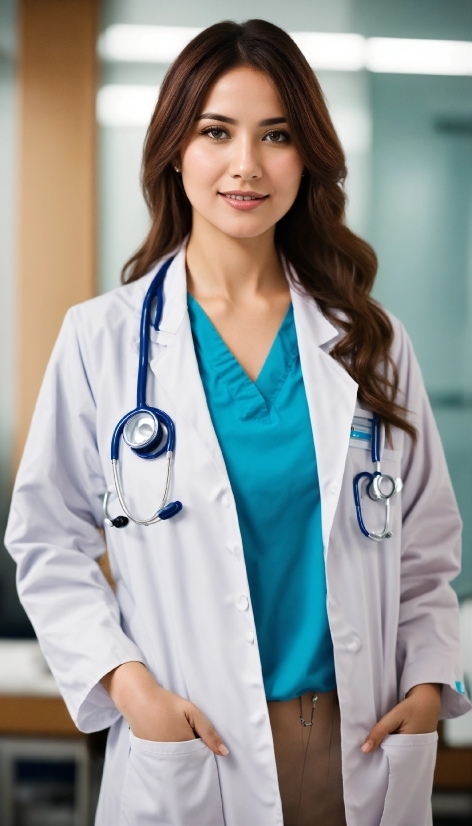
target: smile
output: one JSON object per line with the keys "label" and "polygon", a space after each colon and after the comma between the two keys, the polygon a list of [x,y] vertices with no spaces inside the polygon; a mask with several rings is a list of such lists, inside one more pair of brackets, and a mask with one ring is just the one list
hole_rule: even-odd
{"label": "smile", "polygon": [[249,200],[258,200],[260,199],[253,196],[232,195],[227,195],[224,197],[228,197],[231,199],[248,201]]}
{"label": "smile", "polygon": [[241,192],[235,191],[237,192],[218,193],[226,202],[229,205],[233,208],[240,210],[252,210],[258,208],[269,196],[253,192]]}

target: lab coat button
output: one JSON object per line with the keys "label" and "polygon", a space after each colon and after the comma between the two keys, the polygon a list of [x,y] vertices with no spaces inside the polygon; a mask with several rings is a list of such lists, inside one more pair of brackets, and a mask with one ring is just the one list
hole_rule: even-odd
{"label": "lab coat button", "polygon": [[241,548],[238,542],[228,542],[227,546],[230,552],[239,558],[241,555]]}
{"label": "lab coat button", "polygon": [[225,507],[229,507],[230,505],[230,499],[228,495],[226,494],[225,493],[222,497],[222,503]]}
{"label": "lab coat button", "polygon": [[333,483],[330,488],[330,491],[332,495],[336,495],[337,494],[339,490],[339,486],[337,483]]}
{"label": "lab coat button", "polygon": [[266,720],[267,714],[264,710],[258,710],[250,716],[250,720],[253,724],[258,725],[262,723]]}
{"label": "lab coat button", "polygon": [[248,643],[254,643],[255,637],[253,631],[249,630],[246,634],[246,639]]}
{"label": "lab coat button", "polygon": [[238,610],[243,611],[247,610],[249,606],[249,601],[247,596],[243,594],[238,596],[235,599],[235,604],[238,609]]}
{"label": "lab coat button", "polygon": [[351,653],[355,653],[359,651],[361,647],[361,642],[359,638],[355,635],[353,635],[353,636],[346,646],[346,650]]}

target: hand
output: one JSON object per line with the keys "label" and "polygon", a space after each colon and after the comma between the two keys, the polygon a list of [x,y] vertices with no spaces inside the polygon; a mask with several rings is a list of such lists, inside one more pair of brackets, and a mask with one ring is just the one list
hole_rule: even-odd
{"label": "hand", "polygon": [[361,748],[364,753],[368,753],[376,749],[388,734],[392,733],[405,734],[417,734],[433,732],[437,729],[441,704],[441,686],[437,684],[420,684],[415,686],[407,693],[406,698],[387,713],[372,729],[366,738]]}
{"label": "hand", "polygon": [[215,754],[224,756],[229,753],[219,736],[203,713],[192,703],[176,694],[159,686],[145,666],[138,662],[128,662],[110,672],[102,678],[101,682],[128,723],[134,735],[141,739],[164,742],[178,742],[192,740],[198,735]]}

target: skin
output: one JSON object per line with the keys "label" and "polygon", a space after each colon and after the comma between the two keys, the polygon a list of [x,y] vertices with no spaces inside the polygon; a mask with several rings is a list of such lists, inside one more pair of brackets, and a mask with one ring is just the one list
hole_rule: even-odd
{"label": "skin", "polygon": [[[229,348],[253,381],[259,374],[290,303],[289,289],[274,243],[275,224],[290,208],[297,194],[303,172],[303,163],[292,142],[283,107],[275,87],[265,74],[247,67],[230,70],[214,84],[191,133],[174,162],[181,170],[183,185],[192,207],[192,230],[186,253],[188,289],[201,305]],[[127,662],[106,675],[101,681],[137,738],[165,742],[186,741],[198,735],[215,754],[226,756],[228,750],[208,719],[193,703],[159,686],[145,666],[138,662]],[[382,718],[368,734],[361,748],[366,755],[378,747],[386,735],[392,732],[410,734],[430,732],[436,730],[440,708],[440,685],[420,684],[412,688],[404,699]],[[235,190],[256,193],[263,197],[254,209],[240,209],[229,203],[227,193]],[[222,123],[221,116],[232,120]]]}
{"label": "skin", "polygon": [[[264,74],[246,67],[230,71],[217,81],[204,105],[202,114],[230,117],[235,123],[226,123],[213,117],[199,118],[181,154],[182,182],[193,209],[193,225],[186,256],[189,291],[199,302],[238,361],[252,380],[257,378],[290,303],[289,289],[274,243],[275,225],[290,208],[298,192],[304,165],[291,139],[283,108],[274,85]],[[257,193],[265,197],[256,202],[257,208],[247,211],[237,210],[222,193],[236,191]]]}

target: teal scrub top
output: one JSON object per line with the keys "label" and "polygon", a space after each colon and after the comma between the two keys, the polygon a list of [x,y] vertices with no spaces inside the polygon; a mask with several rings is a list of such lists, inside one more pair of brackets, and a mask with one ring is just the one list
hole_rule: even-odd
{"label": "teal scrub top", "polygon": [[321,525],[320,493],[314,444],[299,355],[292,304],[288,310],[259,375],[254,383],[232,354],[199,303],[188,293],[188,308],[199,369],[212,421],[223,454],[237,509],[267,700],[287,700],[311,691],[328,691],[336,687],[332,643],[326,610],[326,584]]}

